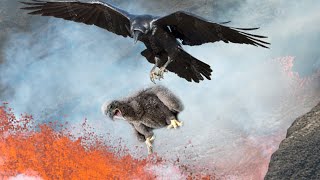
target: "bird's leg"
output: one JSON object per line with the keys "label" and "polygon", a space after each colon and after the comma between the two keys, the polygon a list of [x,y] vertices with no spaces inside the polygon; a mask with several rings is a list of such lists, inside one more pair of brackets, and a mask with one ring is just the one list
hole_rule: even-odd
{"label": "bird's leg", "polygon": [[151,154],[153,152],[153,148],[152,144],[155,138],[154,135],[155,134],[151,131],[153,130],[149,128],[143,124],[134,124],[134,128],[135,126],[136,131],[145,136],[145,142],[147,146],[148,152],[148,154]]}
{"label": "bird's leg", "polygon": [[152,143],[154,142],[155,138],[155,136],[150,137],[146,138],[146,141],[145,142],[147,146],[148,152],[148,154],[152,154],[153,152],[153,148]]}
{"label": "bird's leg", "polygon": [[138,141],[142,142],[146,142],[144,141],[146,140],[144,135],[140,134],[137,130],[135,130],[135,134],[138,140]]}
{"label": "bird's leg", "polygon": [[155,56],[155,64],[151,70],[150,73],[150,79],[155,85],[155,78],[156,80],[158,76],[158,72],[156,72],[156,68],[157,68],[160,62],[160,58],[157,56]]}
{"label": "bird's leg", "polygon": [[177,129],[177,127],[181,127],[183,124],[183,122],[176,119],[172,119],[171,121],[170,119],[170,124],[167,128],[167,129],[171,129],[172,128]]}
{"label": "bird's leg", "polygon": [[134,129],[134,133],[136,136],[138,140],[138,141],[142,142],[146,142],[144,141],[146,140],[144,135],[139,132],[135,127],[134,124],[130,123],[130,124],[133,128]]}
{"label": "bird's leg", "polygon": [[174,60],[172,59],[168,56],[168,59],[166,63],[162,66],[158,72],[159,81],[162,77],[163,80],[163,76],[164,72],[167,72],[166,67],[167,69],[167,66]]}

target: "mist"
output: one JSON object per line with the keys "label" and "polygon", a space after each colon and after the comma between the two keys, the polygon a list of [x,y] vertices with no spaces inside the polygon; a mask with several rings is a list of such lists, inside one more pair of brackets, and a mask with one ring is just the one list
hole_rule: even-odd
{"label": "mist", "polygon": [[[261,137],[283,136],[293,120],[310,109],[320,100],[319,87],[319,78],[312,79],[301,91],[290,93],[301,85],[283,70],[284,66],[276,58],[290,56],[294,61],[293,71],[299,74],[300,79],[310,77],[320,69],[320,53],[318,49],[320,38],[320,28],[316,23],[320,22],[319,1],[282,1],[267,0],[259,2],[253,0],[239,1],[199,1],[197,5],[192,5],[192,1],[158,1],[126,1],[108,1],[133,13],[154,13],[164,15],[180,9],[189,11],[217,22],[231,20],[230,27],[261,27],[253,33],[269,36],[268,40],[271,44],[271,50],[252,46],[219,42],[195,47],[184,46],[187,52],[212,66],[213,74],[211,81],[206,80],[199,83],[190,83],[172,73],[167,73],[159,84],[165,85],[181,98],[186,108],[179,118],[186,124],[179,130],[156,129],[155,152],[168,159],[180,158],[181,162],[198,164],[204,161],[213,166],[217,165],[227,157],[229,162],[236,164],[241,155],[241,137],[250,138],[256,147],[266,143],[269,149],[276,150],[279,141],[271,138],[262,143],[257,140]],[[17,114],[26,112],[33,115],[39,123],[57,120],[70,122],[75,126],[87,118],[89,123],[100,134],[109,133],[115,139],[122,138],[132,154],[138,157],[147,156],[134,151],[134,146],[144,147],[144,143],[139,143],[133,135],[131,128],[126,122],[120,121],[113,122],[101,114],[100,107],[104,102],[127,96],[138,90],[153,85],[149,79],[149,72],[152,67],[139,53],[145,48],[142,43],[135,45],[132,39],[117,36],[100,28],[54,18],[40,17],[30,17],[27,30],[12,31],[6,34],[6,39],[2,42],[1,56],[4,60],[0,67],[1,86],[10,88],[11,92],[1,96],[0,100],[9,102]],[[28,18],[26,11],[17,11]],[[300,100],[296,97],[304,97],[304,102]],[[22,7],[16,3],[16,8]],[[234,152],[235,147],[240,151]]]}

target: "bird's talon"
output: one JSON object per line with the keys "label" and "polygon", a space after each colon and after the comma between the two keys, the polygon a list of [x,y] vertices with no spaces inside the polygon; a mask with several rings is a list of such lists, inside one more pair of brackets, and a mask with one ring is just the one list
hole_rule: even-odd
{"label": "bird's talon", "polygon": [[150,77],[151,83],[152,81],[155,85],[156,84],[155,79],[157,79],[157,77],[158,77],[156,72],[152,70],[150,73]]}
{"label": "bird's talon", "polygon": [[148,137],[145,142],[147,146],[148,152],[148,154],[152,154],[153,152],[153,148],[152,143],[154,142],[155,138],[153,135],[152,137]]}
{"label": "bird's talon", "polygon": [[152,83],[156,84],[155,80],[153,79],[155,78],[150,78],[150,79]]}
{"label": "bird's talon", "polygon": [[162,66],[157,73],[158,79],[159,80],[164,79],[164,73],[168,71],[164,68]]}
{"label": "bird's talon", "polygon": [[153,136],[149,139],[152,144],[155,139],[155,136]]}
{"label": "bird's talon", "polygon": [[152,154],[153,152],[153,147],[151,146],[146,147],[148,148],[148,154]]}
{"label": "bird's talon", "polygon": [[183,126],[183,122],[181,120],[180,122],[178,121],[176,122],[179,127]]}
{"label": "bird's talon", "polygon": [[171,129],[172,128],[177,129],[177,127],[181,127],[183,124],[183,123],[175,119],[173,120],[171,120],[171,124],[166,128]]}
{"label": "bird's talon", "polygon": [[155,84],[156,84],[155,81],[156,80],[162,81],[160,80],[163,79],[164,79],[164,72],[168,72],[167,71],[165,68],[161,68],[157,71],[153,70],[150,72],[150,80]]}

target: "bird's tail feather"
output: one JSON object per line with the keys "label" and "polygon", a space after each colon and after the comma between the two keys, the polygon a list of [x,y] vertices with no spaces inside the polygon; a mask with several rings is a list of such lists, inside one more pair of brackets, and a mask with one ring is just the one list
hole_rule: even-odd
{"label": "bird's tail feather", "polygon": [[[204,79],[204,77],[209,80],[211,80],[210,75],[211,77],[212,70],[210,66],[194,57],[182,49],[178,49],[180,50],[176,52],[174,56],[175,61],[173,62],[177,62],[177,66],[181,69],[180,70],[178,75],[190,81],[192,80],[197,83]],[[170,70],[170,64],[169,63],[168,70]]]}
{"label": "bird's tail feather", "polygon": [[[208,80],[212,79],[210,78],[212,71],[211,67],[207,64],[197,59],[182,49],[178,49],[180,50],[176,51],[172,54],[173,62],[170,63],[167,68],[170,71],[175,73],[180,77],[185,79],[190,82],[193,81],[199,83],[202,79],[203,81],[205,76]],[[155,54],[151,51],[147,49],[140,53],[146,57],[149,62],[154,64],[155,63],[154,58],[155,58]],[[166,61],[168,57],[168,53],[163,53],[160,55],[160,59]]]}

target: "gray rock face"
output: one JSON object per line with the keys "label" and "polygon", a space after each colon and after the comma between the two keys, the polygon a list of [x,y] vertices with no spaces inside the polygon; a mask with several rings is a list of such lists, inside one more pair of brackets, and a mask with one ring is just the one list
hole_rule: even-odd
{"label": "gray rock face", "polygon": [[306,114],[296,119],[292,126],[288,129],[286,138],[282,141],[278,150],[272,155],[267,174],[264,180],[279,180],[283,179],[304,180],[320,180],[320,103]]}

